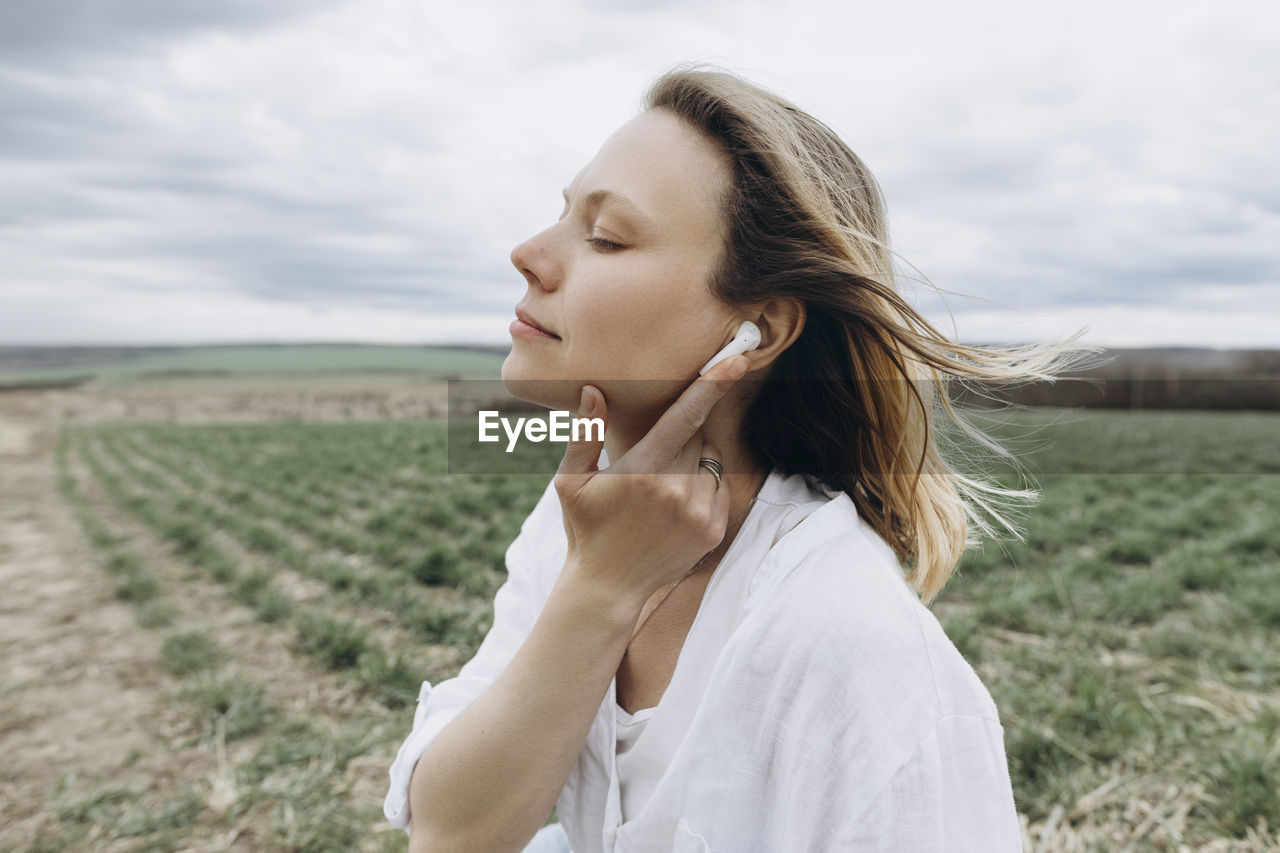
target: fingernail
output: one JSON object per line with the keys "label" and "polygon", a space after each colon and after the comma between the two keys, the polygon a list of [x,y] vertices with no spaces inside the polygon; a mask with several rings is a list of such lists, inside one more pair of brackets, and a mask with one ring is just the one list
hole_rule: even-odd
{"label": "fingernail", "polygon": [[729,370],[729,378],[735,380],[739,379],[746,373],[750,366],[750,361],[747,357],[739,355],[734,357],[732,364]]}
{"label": "fingernail", "polygon": [[582,390],[578,410],[578,415],[582,417],[589,416],[594,406],[594,400],[588,396],[587,386],[584,386]]}

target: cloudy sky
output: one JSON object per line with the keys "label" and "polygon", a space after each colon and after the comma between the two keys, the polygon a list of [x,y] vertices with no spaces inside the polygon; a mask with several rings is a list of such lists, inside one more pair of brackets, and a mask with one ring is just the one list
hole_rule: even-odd
{"label": "cloudy sky", "polygon": [[968,342],[1057,339],[1087,327],[1085,341],[1106,345],[1280,346],[1280,14],[1271,2],[895,2],[440,2],[416,0],[42,0],[0,4],[0,343],[191,343],[243,341],[510,342],[506,327],[526,285],[507,259],[512,246],[556,220],[562,189],[616,127],[635,114],[647,83],[676,62],[700,60],[725,67],[788,97],[835,128],[874,171],[887,198],[893,244],[903,261],[947,294],[908,282],[902,288],[944,331]]}

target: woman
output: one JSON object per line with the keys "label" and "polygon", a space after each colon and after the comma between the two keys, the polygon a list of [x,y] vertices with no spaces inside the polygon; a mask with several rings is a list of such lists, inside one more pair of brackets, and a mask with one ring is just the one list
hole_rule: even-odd
{"label": "woman", "polygon": [[[495,598],[493,629],[457,678],[423,687],[412,731],[393,764],[385,815],[410,833],[410,850],[533,851],[1018,851],[1020,835],[997,707],[928,609],[966,547],[969,524],[991,533],[976,504],[1005,526],[992,501],[1036,495],[999,489],[955,472],[936,447],[936,422],[944,413],[969,430],[947,401],[943,379],[1046,380],[1084,351],[1068,345],[1000,351],[969,348],[946,340],[898,297],[878,186],[863,164],[827,127],[776,96],[723,72],[684,69],[665,74],[649,90],[644,111],[614,134],[567,188],[560,221],[515,248],[511,260],[527,281],[502,379],[516,396],[605,420],[604,440],[571,442],[556,475],[507,552],[509,578]],[[762,330],[758,348],[697,373],[748,319]],[[542,829],[554,805],[560,822]]]}

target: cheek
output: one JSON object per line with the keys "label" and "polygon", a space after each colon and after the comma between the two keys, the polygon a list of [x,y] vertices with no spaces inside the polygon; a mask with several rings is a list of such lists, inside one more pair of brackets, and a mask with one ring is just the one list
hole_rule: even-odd
{"label": "cheek", "polygon": [[577,337],[597,344],[610,341],[633,342],[644,336],[648,330],[665,315],[670,295],[660,283],[661,279],[651,274],[644,264],[610,263],[605,259],[584,270],[584,275],[578,279],[579,287],[571,303],[571,320]]}
{"label": "cheek", "polygon": [[626,298],[624,294],[611,299],[609,292],[603,290],[577,307],[571,320],[574,331],[568,357],[588,373],[595,373],[604,378],[625,378],[644,372],[652,342],[650,330],[661,323],[647,313],[651,307]]}
{"label": "cheek", "polygon": [[700,351],[715,344],[707,330],[715,328],[715,302],[706,291],[705,281],[690,270],[693,265],[671,259],[647,258],[638,253],[625,260],[606,258],[579,269],[577,293],[571,300],[570,328],[574,330],[570,358],[591,370],[604,372],[615,378],[633,377],[664,378],[681,377],[701,366]]}

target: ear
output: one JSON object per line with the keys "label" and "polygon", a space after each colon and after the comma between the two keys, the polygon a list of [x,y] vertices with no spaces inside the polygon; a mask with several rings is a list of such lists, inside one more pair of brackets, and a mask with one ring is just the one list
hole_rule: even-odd
{"label": "ear", "polygon": [[751,361],[750,372],[754,373],[771,364],[798,339],[804,328],[806,315],[804,303],[792,298],[773,300],[754,309],[758,313],[750,318],[761,329],[761,346],[745,354]]}

